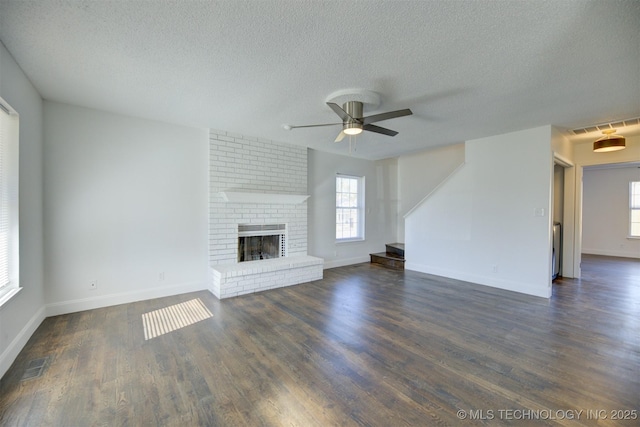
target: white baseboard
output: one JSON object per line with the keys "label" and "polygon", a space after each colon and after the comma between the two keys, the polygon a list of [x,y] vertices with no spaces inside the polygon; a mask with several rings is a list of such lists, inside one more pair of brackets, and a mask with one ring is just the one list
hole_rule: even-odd
{"label": "white baseboard", "polygon": [[[513,281],[450,270],[443,269],[422,264],[409,262],[407,261],[405,265],[405,269],[463,281],[485,286],[516,292],[547,299],[551,297],[551,286],[534,286],[517,281]],[[548,282],[551,283],[551,277]]]}
{"label": "white baseboard", "polygon": [[344,259],[328,260],[330,261],[325,260],[323,269],[327,269],[339,267],[356,264],[367,262],[370,262],[370,255],[362,256]]}
{"label": "white baseboard", "polygon": [[46,305],[46,315],[47,317],[105,307],[139,301],[176,295],[203,290],[209,290],[209,284],[202,282],[192,282],[175,285],[122,293],[112,294],[88,298],[52,303]]}
{"label": "white baseboard", "polygon": [[164,287],[95,297],[48,304],[42,306],[26,324],[4,351],[0,355],[0,378],[7,372],[28,341],[45,318],[53,316],[98,308],[144,300],[170,296],[203,290],[209,290],[208,284],[203,282],[193,282]]}
{"label": "white baseboard", "polygon": [[17,357],[20,352],[24,348],[28,341],[45,318],[46,311],[45,306],[42,306],[26,324],[13,340],[2,353],[0,356],[0,378],[2,378],[9,369]]}

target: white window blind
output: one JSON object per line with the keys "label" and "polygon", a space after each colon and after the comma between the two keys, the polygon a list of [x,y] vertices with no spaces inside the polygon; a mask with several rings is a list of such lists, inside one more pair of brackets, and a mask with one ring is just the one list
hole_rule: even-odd
{"label": "white window blind", "polygon": [[640,237],[640,181],[634,181],[630,183],[630,237]]}
{"label": "white window blind", "polygon": [[8,263],[8,255],[9,251],[8,244],[9,222],[8,205],[8,192],[7,183],[5,162],[7,151],[6,146],[8,142],[8,129],[10,125],[9,120],[10,115],[4,108],[0,108],[3,111],[0,111],[0,289],[9,284]]}
{"label": "white window blind", "polygon": [[9,292],[18,287],[18,252],[18,143],[19,119],[17,114],[5,101],[0,98],[0,302]]}

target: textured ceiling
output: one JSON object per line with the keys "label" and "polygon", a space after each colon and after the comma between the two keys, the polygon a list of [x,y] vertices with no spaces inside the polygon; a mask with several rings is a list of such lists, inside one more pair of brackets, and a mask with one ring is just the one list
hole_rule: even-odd
{"label": "textured ceiling", "polygon": [[0,0],[0,38],[45,99],[186,125],[213,128],[347,154],[349,143],[333,144],[341,126],[286,131],[281,126],[333,122],[338,118],[325,104],[327,96],[340,89],[361,88],[379,92],[382,101],[375,111],[365,111],[365,115],[409,107],[415,115],[376,123],[401,132],[394,138],[367,132],[359,136],[356,155],[373,160],[471,139],[549,124],[569,129],[640,116],[640,1],[626,1],[382,1],[24,1]]}

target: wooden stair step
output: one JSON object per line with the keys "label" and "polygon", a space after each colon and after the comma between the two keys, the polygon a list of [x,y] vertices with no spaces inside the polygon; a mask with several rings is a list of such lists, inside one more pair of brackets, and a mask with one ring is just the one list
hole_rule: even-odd
{"label": "wooden stair step", "polygon": [[385,245],[387,254],[388,253],[393,253],[401,256],[404,257],[405,253],[405,245],[402,243],[390,243]]}
{"label": "wooden stair step", "polygon": [[371,263],[379,264],[394,269],[403,270],[405,261],[403,256],[393,253],[384,252],[378,253],[370,254],[371,259]]}

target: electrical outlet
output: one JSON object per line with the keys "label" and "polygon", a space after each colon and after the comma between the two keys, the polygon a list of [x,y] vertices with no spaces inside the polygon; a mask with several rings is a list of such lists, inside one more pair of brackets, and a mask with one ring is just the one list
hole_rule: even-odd
{"label": "electrical outlet", "polygon": [[165,274],[164,272],[160,272],[159,275],[159,281],[164,281],[165,279]]}
{"label": "electrical outlet", "polygon": [[498,265],[494,264],[493,266],[492,264],[492,272],[494,273],[498,273]]}
{"label": "electrical outlet", "polygon": [[96,290],[97,288],[97,280],[93,280],[89,282],[89,290]]}

